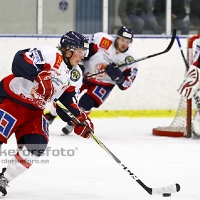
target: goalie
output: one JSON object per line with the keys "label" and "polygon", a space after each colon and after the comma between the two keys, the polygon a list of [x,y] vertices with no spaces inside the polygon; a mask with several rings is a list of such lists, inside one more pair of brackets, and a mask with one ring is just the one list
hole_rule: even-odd
{"label": "goalie", "polygon": [[193,58],[193,62],[191,66],[189,68],[185,78],[178,91],[180,94],[188,99],[194,98],[198,111],[196,112],[194,117],[193,120],[193,132],[196,136],[200,136],[200,76],[200,39],[199,39],[196,46],[195,53]]}

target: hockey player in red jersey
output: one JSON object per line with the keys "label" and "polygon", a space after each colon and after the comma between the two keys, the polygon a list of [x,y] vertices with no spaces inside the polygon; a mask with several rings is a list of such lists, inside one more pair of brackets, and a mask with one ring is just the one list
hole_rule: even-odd
{"label": "hockey player in red jersey", "polygon": [[[1,80],[0,85],[0,146],[7,141],[12,134],[15,133],[17,143],[19,148],[9,164],[0,174],[0,193],[5,196],[7,194],[6,187],[10,182],[28,169],[29,169],[33,162],[37,160],[44,152],[47,146],[49,134],[48,131],[48,123],[43,115],[43,111],[47,103],[51,101],[55,98],[59,99],[84,125],[80,126],[74,121],[72,121],[75,133],[85,138],[89,138],[89,130],[93,130],[93,124],[88,116],[81,110],[79,108],[75,100],[82,84],[82,72],[78,64],[88,53],[89,44],[86,38],[82,35],[74,31],[70,31],[61,37],[60,44],[57,48],[48,46],[39,46],[35,48],[20,50],[15,54],[12,64],[12,74],[9,75]],[[71,121],[71,119],[57,106],[57,114],[66,122]]]}
{"label": "hockey player in red jersey", "polygon": [[[117,85],[120,90],[125,90],[129,88],[133,82],[137,74],[139,64],[135,63],[118,68],[116,68],[116,65],[124,63],[130,59],[137,59],[134,51],[130,47],[132,43],[133,37],[133,31],[127,27],[123,26],[117,32],[116,38],[112,37],[112,36],[105,33],[100,32],[93,35],[92,41],[89,46],[89,56],[85,59],[84,64],[84,75],[83,84],[81,88],[81,92],[86,91],[81,97],[78,104],[80,108],[84,111],[89,114],[92,108],[94,107],[96,108],[102,105],[110,94],[113,88]],[[57,114],[54,106],[52,105],[50,112],[46,113],[46,117],[51,124]],[[67,125],[62,130],[65,135],[69,134],[74,128],[73,124],[69,121]],[[89,75],[96,73],[103,70],[107,73],[101,73],[94,76]],[[86,76],[91,76],[88,79]]]}

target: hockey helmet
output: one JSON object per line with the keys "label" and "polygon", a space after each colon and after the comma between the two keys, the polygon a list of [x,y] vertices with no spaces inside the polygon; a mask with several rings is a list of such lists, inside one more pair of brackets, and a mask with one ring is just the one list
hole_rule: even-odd
{"label": "hockey helmet", "polygon": [[87,57],[89,52],[89,44],[87,39],[82,35],[78,33],[73,31],[70,31],[68,32],[64,35],[61,37],[60,42],[61,48],[67,49],[66,48],[66,47],[70,47],[69,48],[70,51],[74,51],[76,48],[80,48],[84,50],[85,51],[84,56]]}
{"label": "hockey helmet", "polygon": [[124,38],[131,39],[132,41],[133,37],[133,33],[132,29],[125,27],[127,26],[122,26],[117,32],[117,36],[124,37]]}

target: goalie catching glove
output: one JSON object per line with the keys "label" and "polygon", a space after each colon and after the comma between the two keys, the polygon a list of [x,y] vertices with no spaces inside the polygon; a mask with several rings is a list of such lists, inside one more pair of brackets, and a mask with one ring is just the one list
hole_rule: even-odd
{"label": "goalie catching glove", "polygon": [[80,121],[81,124],[77,123],[76,121],[72,120],[72,122],[74,126],[74,132],[78,135],[79,135],[84,138],[89,138],[90,136],[90,132],[94,133],[94,128],[93,123],[92,123],[90,118],[83,112],[80,112],[82,113],[78,116],[75,117]]}
{"label": "goalie catching glove", "polygon": [[183,82],[178,90],[178,91],[181,95],[186,97],[187,99],[191,99],[199,87],[200,87],[199,76],[200,69],[193,65],[192,64],[189,68],[189,69]]}
{"label": "goalie catching glove", "polygon": [[41,98],[47,101],[51,101],[51,99],[54,93],[54,88],[52,83],[51,74],[50,72],[46,71],[42,71],[36,76],[35,80],[39,83],[37,88],[35,92],[36,93],[35,98],[37,98],[41,99]]}
{"label": "goalie catching glove", "polygon": [[125,79],[122,73],[118,67],[117,68],[115,63],[110,63],[112,64],[107,65],[105,69],[106,72],[111,79],[117,83],[115,84],[120,84],[124,82]]}

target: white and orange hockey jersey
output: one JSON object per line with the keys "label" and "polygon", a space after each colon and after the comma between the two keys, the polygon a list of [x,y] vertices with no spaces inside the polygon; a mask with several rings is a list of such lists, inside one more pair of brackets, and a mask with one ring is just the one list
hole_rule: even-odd
{"label": "white and orange hockey jersey", "polygon": [[[120,52],[116,50],[115,45],[114,47],[115,38],[105,33],[100,32],[95,34],[94,33],[91,43],[94,43],[94,47],[93,51],[96,52],[87,60],[84,63],[85,70],[84,71],[84,75],[88,76],[92,74],[97,73],[103,70],[105,70],[106,65],[113,62],[118,64],[119,65],[125,63],[127,59],[137,59],[136,55],[132,48],[128,47],[130,48],[125,52],[121,53]],[[130,87],[133,81],[136,76],[138,69],[138,64],[137,62],[130,65],[128,65],[118,68],[122,71],[126,78],[123,84],[124,89],[126,89]],[[87,78],[87,82],[93,83],[98,85],[111,86],[116,84],[114,80],[113,82],[110,77],[105,73],[101,73],[97,75]]]}
{"label": "white and orange hockey jersey", "polygon": [[[35,78],[40,71],[45,70],[51,72],[53,87],[54,85],[54,94],[52,100],[55,98],[59,98],[62,94],[63,98],[64,98],[66,92],[66,99],[69,93],[73,93],[70,98],[75,95],[78,95],[80,88],[82,84],[82,72],[79,66],[75,66],[70,70],[63,60],[62,53],[56,49],[58,48],[47,46],[41,46],[36,48],[28,49],[21,50],[17,52],[13,60],[12,67],[12,72],[14,72],[1,80],[0,85],[0,96],[8,97],[19,103],[31,108],[36,109],[44,109],[47,103],[44,99],[36,99],[34,94],[38,84],[35,80]],[[67,102],[74,108],[78,110],[79,109],[75,102],[71,100]]]}

